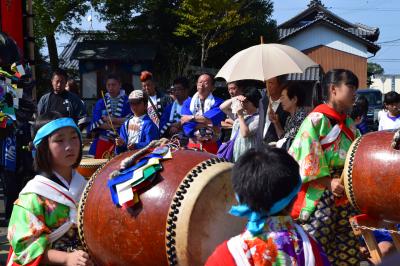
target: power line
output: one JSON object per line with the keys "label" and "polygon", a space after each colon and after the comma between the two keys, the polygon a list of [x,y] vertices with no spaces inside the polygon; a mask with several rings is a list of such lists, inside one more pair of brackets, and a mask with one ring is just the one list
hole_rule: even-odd
{"label": "power line", "polygon": [[370,59],[370,61],[379,62],[394,63],[400,62],[400,58],[398,59]]}
{"label": "power line", "polygon": [[388,41],[378,42],[377,44],[391,43],[394,42],[400,41],[400,38],[399,38],[392,40]]}
{"label": "power line", "polygon": [[400,12],[400,9],[390,9],[378,8],[374,8],[373,10],[370,8],[341,8],[333,7],[329,9],[331,9],[343,11],[369,11],[390,12]]}

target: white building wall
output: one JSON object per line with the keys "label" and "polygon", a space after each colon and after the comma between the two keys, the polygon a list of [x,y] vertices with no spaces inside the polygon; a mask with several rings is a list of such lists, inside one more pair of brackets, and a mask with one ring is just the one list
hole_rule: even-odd
{"label": "white building wall", "polygon": [[394,81],[394,91],[395,91],[400,94],[400,75],[379,75],[371,78],[372,83],[370,87],[376,89],[378,89],[384,94],[393,90],[393,79]]}
{"label": "white building wall", "polygon": [[304,50],[318,46],[322,45],[338,50],[359,56],[366,58],[368,57],[367,47],[351,38],[348,37],[326,26],[322,25],[316,25],[306,29],[300,33],[293,36],[283,41],[283,44],[289,45],[295,48],[300,50]]}
{"label": "white building wall", "polygon": [[82,76],[82,98],[86,99],[88,98],[97,99],[97,73],[96,71],[92,71],[92,72],[83,73]]}

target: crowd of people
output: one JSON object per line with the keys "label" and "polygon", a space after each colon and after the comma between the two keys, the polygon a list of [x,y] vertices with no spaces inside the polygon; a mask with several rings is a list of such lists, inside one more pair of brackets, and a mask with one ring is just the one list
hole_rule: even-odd
{"label": "crowd of people", "polygon": [[[190,96],[190,81],[183,76],[175,79],[168,95],[159,88],[151,71],[143,71],[140,77],[142,88],[137,88],[126,94],[117,75],[109,74],[105,82],[107,93],[96,102],[87,131],[93,139],[88,153],[97,158],[107,158],[124,151],[141,149],[154,140],[162,138],[177,138],[185,147],[209,152],[234,162],[231,181],[239,203],[230,210],[232,215],[247,217],[249,221],[244,232],[221,244],[209,258],[206,265],[357,265],[360,261],[360,241],[354,235],[348,219],[357,213],[346,199],[344,186],[340,178],[347,152],[355,138],[368,131],[367,122],[368,102],[361,97],[357,98],[358,78],[349,70],[335,69],[326,73],[320,84],[328,99],[313,109],[305,106],[305,97],[295,82],[288,83],[284,75],[267,80],[267,88],[260,89],[247,85],[244,80],[227,83],[231,98],[225,101],[213,94],[215,90],[213,75],[204,73],[197,78],[195,95]],[[38,104],[38,116],[34,127],[35,169],[38,174],[24,188],[15,202],[9,225],[8,238],[12,247],[11,258],[16,264],[43,263],[57,263],[65,265],[93,265],[87,253],[79,250],[76,232],[76,206],[86,181],[74,170],[82,158],[82,134],[78,127],[82,118],[87,116],[85,104],[77,95],[73,82],[69,82],[65,72],[57,69],[52,76],[52,91],[42,96]],[[384,96],[384,109],[379,114],[379,130],[400,128],[400,96],[393,91]],[[230,140],[222,145],[222,124],[231,128]],[[383,252],[390,252],[392,240],[385,235],[380,246]]]}

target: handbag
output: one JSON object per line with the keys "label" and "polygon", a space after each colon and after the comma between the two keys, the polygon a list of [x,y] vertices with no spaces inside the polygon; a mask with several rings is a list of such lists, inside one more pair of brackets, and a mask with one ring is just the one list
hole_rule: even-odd
{"label": "handbag", "polygon": [[217,155],[218,158],[222,158],[228,160],[228,161],[232,161],[233,157],[233,153],[235,141],[237,137],[240,130],[240,127],[236,132],[234,138],[224,143],[222,143],[218,150]]}
{"label": "handbag", "polygon": [[[218,158],[223,158],[229,161],[232,161],[233,157],[233,153],[235,141],[237,137],[240,130],[240,125],[234,136],[234,138],[222,144],[221,145],[218,150],[217,155]],[[245,122],[252,117],[257,114],[254,114],[245,118]]]}

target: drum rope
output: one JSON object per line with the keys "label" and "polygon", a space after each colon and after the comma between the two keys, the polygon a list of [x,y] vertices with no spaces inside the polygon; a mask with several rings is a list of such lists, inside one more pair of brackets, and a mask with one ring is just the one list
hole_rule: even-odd
{"label": "drum rope", "polygon": [[348,181],[348,199],[355,209],[360,210],[355,198],[352,180],[352,176],[354,160],[355,154],[362,139],[362,137],[360,137],[355,140],[355,143],[352,150],[350,154],[349,162],[347,171]]}
{"label": "drum rope", "polygon": [[[121,174],[121,172],[120,171],[128,168],[135,164],[137,158],[145,154],[149,149],[158,147],[166,145],[168,146],[169,140],[165,138],[163,138],[159,140],[154,140],[150,142],[147,146],[139,150],[130,156],[122,160],[120,164],[120,170],[117,170],[114,170],[110,175],[109,179],[112,179]],[[174,147],[172,148],[175,148],[176,144],[174,142]]]}
{"label": "drum rope", "polygon": [[176,248],[175,246],[176,242],[175,236],[176,238],[176,223],[178,219],[177,215],[185,195],[187,191],[194,179],[206,169],[218,163],[228,162],[224,159],[216,158],[212,158],[205,161],[198,165],[183,179],[172,200],[172,203],[169,211],[167,220],[166,237],[166,251],[169,265],[178,265],[177,259]]}
{"label": "drum rope", "polygon": [[86,242],[84,236],[83,223],[84,215],[84,211],[87,198],[90,190],[98,173],[104,166],[99,168],[96,171],[89,180],[86,186],[82,196],[80,202],[78,209],[78,215],[79,213],[78,222],[78,233],[81,243],[83,247],[84,251],[88,252],[88,250]]}

